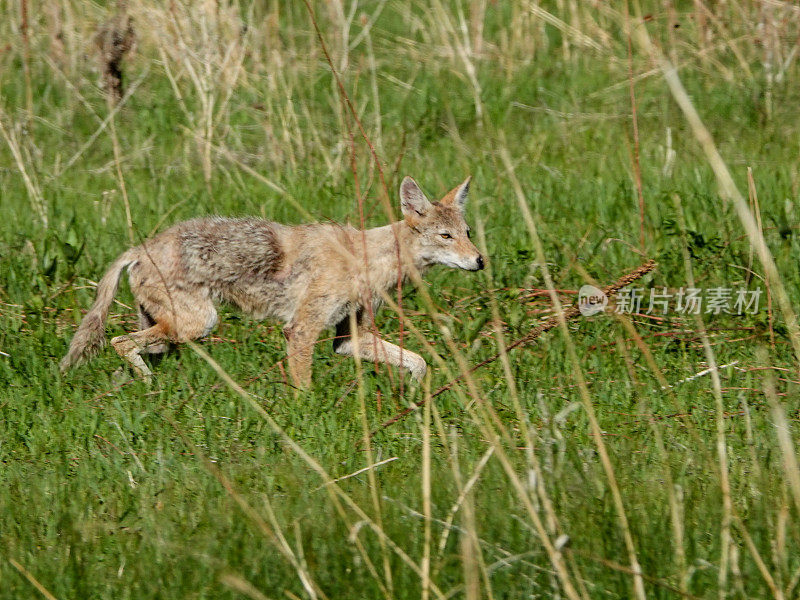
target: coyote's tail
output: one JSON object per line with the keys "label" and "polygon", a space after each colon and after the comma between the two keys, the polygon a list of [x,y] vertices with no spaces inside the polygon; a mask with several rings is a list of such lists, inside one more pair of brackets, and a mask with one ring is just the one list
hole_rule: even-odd
{"label": "coyote's tail", "polygon": [[96,354],[105,345],[105,330],[104,325],[107,318],[110,306],[116,294],[121,274],[124,268],[136,261],[137,257],[135,250],[129,250],[119,257],[110,267],[103,277],[97,287],[97,296],[93,305],[80,324],[72,340],[68,351],[59,364],[62,373],[72,367]]}

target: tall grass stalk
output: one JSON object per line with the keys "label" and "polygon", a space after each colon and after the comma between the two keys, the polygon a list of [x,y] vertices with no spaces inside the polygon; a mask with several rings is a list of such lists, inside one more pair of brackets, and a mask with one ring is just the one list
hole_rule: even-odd
{"label": "tall grass stalk", "polygon": [[113,107],[113,103],[109,94],[108,99],[109,112],[108,123],[108,129],[112,143],[116,176],[123,201],[127,226],[129,242],[131,246],[136,246],[136,239],[127,188],[121,166],[122,158],[122,153],[115,126]]}
{"label": "tall grass stalk", "polygon": [[[718,590],[719,598],[724,599],[728,593],[727,587],[729,568],[729,554],[731,543],[732,504],[726,435],[725,410],[717,360],[709,339],[705,324],[700,314],[694,314],[695,327],[701,339],[710,374],[716,409],[716,444],[719,474],[723,502],[720,526],[720,562],[718,572]],[[689,287],[695,288],[696,284],[689,252],[683,209],[677,194],[674,194],[676,212],[683,240],[683,255],[686,280]]]}
{"label": "tall grass stalk", "polygon": [[[422,488],[421,493],[424,519],[423,524],[423,554],[421,562],[422,568],[422,591],[421,596],[422,600],[428,600],[430,596],[431,570],[432,518],[431,483],[431,402],[426,402],[423,411],[423,417],[421,425],[422,443],[421,467],[422,473],[421,482]],[[426,399],[430,398],[430,376],[428,375],[423,382]],[[365,434],[369,437],[369,428],[365,420]]]}
{"label": "tall grass stalk", "polygon": [[[361,341],[358,335],[358,330],[355,313],[351,312],[349,316],[351,331],[357,332],[352,336],[353,352],[356,364],[357,392],[363,437],[364,447],[371,500],[377,526],[383,528],[382,517],[381,496],[375,470],[375,462],[373,452],[365,397],[363,372],[359,349]],[[391,598],[393,591],[393,579],[388,550],[385,540],[381,538],[380,543],[382,558],[384,580],[380,586],[385,589],[386,598]],[[421,566],[423,590],[428,590],[429,585],[428,574],[428,566],[423,558]]]}
{"label": "tall grass stalk", "polygon": [[620,526],[628,553],[633,580],[634,594],[639,600],[643,600],[646,596],[642,574],[622,497],[611,460],[602,437],[603,433],[597,418],[570,333],[563,315],[563,308],[547,266],[544,250],[535,222],[531,214],[515,172],[514,166],[506,146],[501,144],[499,151],[516,196],[519,208],[534,246],[537,260],[542,271],[546,286],[555,310],[560,317],[560,328],[565,339],[569,359],[573,367],[573,372],[592,431],[593,436],[614,501]]}

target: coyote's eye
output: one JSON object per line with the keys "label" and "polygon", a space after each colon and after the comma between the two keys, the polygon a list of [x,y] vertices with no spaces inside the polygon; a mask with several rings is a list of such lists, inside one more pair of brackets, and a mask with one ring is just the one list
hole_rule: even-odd
{"label": "coyote's eye", "polygon": [[452,235],[448,233],[441,233],[440,236],[444,239],[452,239]]}

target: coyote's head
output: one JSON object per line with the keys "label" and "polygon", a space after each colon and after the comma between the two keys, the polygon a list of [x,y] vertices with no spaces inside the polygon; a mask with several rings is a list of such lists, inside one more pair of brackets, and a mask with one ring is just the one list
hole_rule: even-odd
{"label": "coyote's head", "polygon": [[467,178],[462,184],[452,190],[438,202],[430,202],[412,177],[404,177],[400,187],[401,207],[406,223],[415,234],[415,258],[423,267],[438,264],[474,271],[484,269],[484,260],[477,248],[470,240],[470,230],[464,218],[464,213],[471,177]]}

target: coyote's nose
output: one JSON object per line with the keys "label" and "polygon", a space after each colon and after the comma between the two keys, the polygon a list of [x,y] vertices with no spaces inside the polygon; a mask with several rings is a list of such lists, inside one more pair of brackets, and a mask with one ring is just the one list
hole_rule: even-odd
{"label": "coyote's nose", "polygon": [[481,270],[484,269],[484,265],[485,267],[483,256],[479,255],[476,262],[477,262],[477,270]]}

